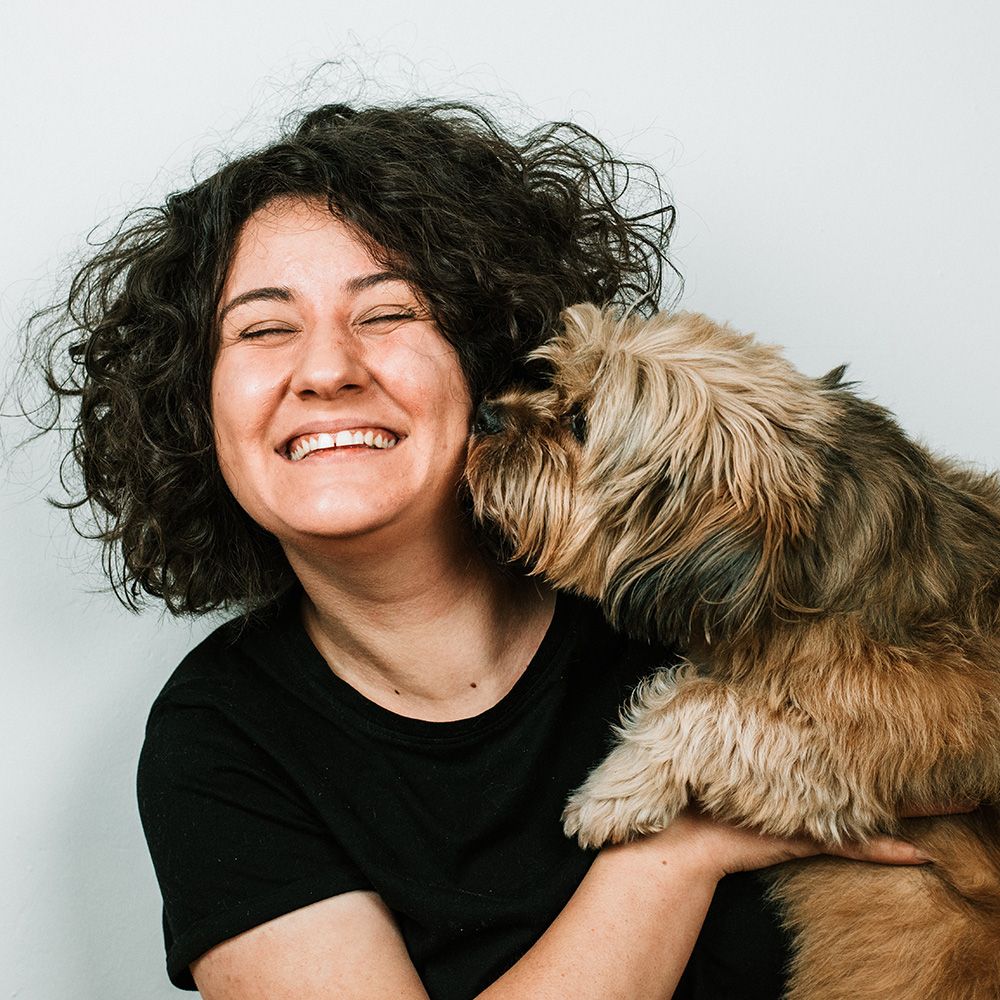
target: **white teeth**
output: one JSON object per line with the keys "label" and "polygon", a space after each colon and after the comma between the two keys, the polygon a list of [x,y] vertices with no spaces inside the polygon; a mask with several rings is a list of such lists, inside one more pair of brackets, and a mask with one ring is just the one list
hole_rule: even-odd
{"label": "white teeth", "polygon": [[288,452],[288,457],[293,461],[299,461],[311,452],[319,450],[362,445],[378,449],[389,449],[397,443],[397,439],[386,433],[356,430],[341,430],[335,434],[323,432],[299,438]]}

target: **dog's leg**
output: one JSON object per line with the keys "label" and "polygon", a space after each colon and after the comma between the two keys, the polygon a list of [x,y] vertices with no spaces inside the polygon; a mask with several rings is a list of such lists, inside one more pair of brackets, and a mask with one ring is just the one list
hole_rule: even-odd
{"label": "dog's leg", "polygon": [[1000,664],[1000,650],[986,642],[967,654],[959,649],[907,650],[871,641],[843,621],[830,619],[769,638],[766,657],[752,647],[717,648],[701,675],[692,665],[658,675],[641,685],[619,731],[619,744],[570,801],[564,823],[585,844],[594,845],[665,827],[691,799],[718,818],[781,836],[807,835],[827,843],[862,840],[878,833],[893,833],[906,809],[929,810],[952,801],[1000,801],[1000,700],[983,665]]}
{"label": "dog's leg", "polygon": [[831,843],[892,825],[891,815],[850,785],[850,775],[836,758],[834,743],[811,721],[786,706],[779,711],[737,686],[698,675],[692,666],[677,670],[661,672],[641,685],[620,728],[618,745],[570,798],[563,817],[566,833],[577,836],[582,846],[595,846],[664,828],[693,799],[720,819],[752,826],[776,835],[789,836],[804,833]]}
{"label": "dog's leg", "polygon": [[609,842],[620,842],[637,835],[664,829],[689,802],[689,790],[681,769],[674,765],[685,741],[682,715],[672,711],[672,703],[693,667],[661,672],[646,680],[633,695],[631,706],[618,731],[619,741],[607,758],[591,772],[584,784],[571,795],[563,814],[564,829],[567,835],[577,837],[582,847],[596,847]]}

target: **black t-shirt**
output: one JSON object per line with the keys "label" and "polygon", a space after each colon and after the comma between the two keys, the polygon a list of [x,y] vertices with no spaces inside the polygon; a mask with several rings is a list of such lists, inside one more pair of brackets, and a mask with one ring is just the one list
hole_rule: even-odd
{"label": "black t-shirt", "polygon": [[[609,628],[594,604],[560,594],[552,622],[533,660],[505,698],[471,719],[432,723],[400,716],[369,701],[333,673],[308,638],[299,618],[298,595],[293,593],[250,623],[234,621],[218,629],[185,658],[153,705],[138,769],[139,807],[163,897],[168,976],[176,986],[194,989],[187,965],[213,945],[281,914],[348,890],[375,890],[394,914],[412,960],[432,1000],[467,1000],[500,976],[534,943],[571,896],[594,857],[563,836],[559,819],[565,798],[610,748],[610,728],[635,681],[667,660],[670,651],[623,639]],[[777,1000],[781,993],[785,943],[754,875],[723,880],[676,998]]]}

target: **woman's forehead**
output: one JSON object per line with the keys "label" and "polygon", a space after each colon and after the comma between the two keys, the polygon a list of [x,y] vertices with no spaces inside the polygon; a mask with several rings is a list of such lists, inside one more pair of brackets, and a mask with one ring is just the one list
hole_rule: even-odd
{"label": "woman's forehead", "polygon": [[354,249],[358,256],[372,261],[371,254],[353,228],[337,217],[324,200],[284,196],[269,201],[252,213],[239,230],[234,245],[233,261],[267,257],[280,253],[282,245],[296,243],[307,244],[320,238],[333,239]]}
{"label": "woman's forehead", "polygon": [[255,287],[299,287],[301,291],[320,286],[330,287],[342,285],[347,292],[359,292],[364,278],[374,273],[385,273],[385,268],[375,261],[368,248],[352,228],[334,216],[324,202],[297,199],[284,199],[268,204],[255,212],[242,227],[235,243],[220,300],[221,305]]}

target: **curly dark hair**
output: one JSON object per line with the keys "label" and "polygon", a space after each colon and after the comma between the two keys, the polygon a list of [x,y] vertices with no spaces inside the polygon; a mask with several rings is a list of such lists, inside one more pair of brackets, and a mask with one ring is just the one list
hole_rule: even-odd
{"label": "curly dark hair", "polygon": [[644,168],[655,203],[650,212],[629,212],[630,170],[638,166],[614,157],[606,145],[578,125],[557,121],[514,137],[479,107],[463,103],[420,102],[394,107],[322,106],[306,114],[267,147],[233,159],[206,179],[155,207],[133,211],[73,278],[66,301],[31,318],[29,336],[40,348],[54,407],[48,427],[59,423],[61,403],[78,400],[64,470],[77,467],[66,508],[88,508],[95,527],[83,533],[104,541],[104,564],[113,588],[124,604],[137,609],[145,593],[162,599],[174,615],[228,607],[251,610],[290,586],[292,573],[277,540],[254,523],[238,505],[223,481],[215,458],[209,388],[217,341],[217,304],[238,233],[250,215],[272,199],[289,195],[325,199],[335,217],[352,227],[378,263],[396,268],[421,294],[443,334],[455,347],[474,401],[517,376],[518,359],[550,333],[563,306],[583,300],[633,306],[647,313],[658,309],[673,213],[651,168]]}

